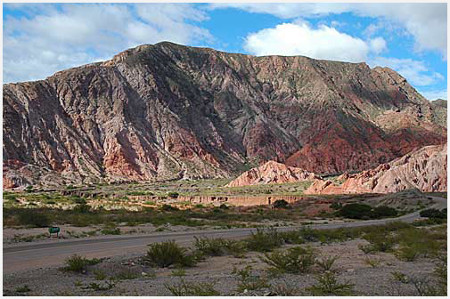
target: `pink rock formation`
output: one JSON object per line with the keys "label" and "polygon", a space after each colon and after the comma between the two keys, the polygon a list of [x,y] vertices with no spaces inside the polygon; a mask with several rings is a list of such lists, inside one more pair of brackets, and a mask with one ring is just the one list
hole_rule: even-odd
{"label": "pink rock formation", "polygon": [[383,164],[373,169],[350,175],[346,175],[347,179],[340,185],[335,185],[331,181],[317,180],[307,189],[305,193],[310,194],[338,194],[361,193],[392,193],[415,188],[423,192],[441,192],[447,190],[447,145],[427,146],[403,156],[389,163]]}
{"label": "pink rock formation", "polygon": [[281,183],[297,182],[316,179],[319,178],[313,173],[311,173],[300,168],[293,167],[289,167],[284,164],[273,161],[267,161],[263,166],[257,167],[245,172],[238,177],[227,185],[229,187],[234,187],[260,184]]}

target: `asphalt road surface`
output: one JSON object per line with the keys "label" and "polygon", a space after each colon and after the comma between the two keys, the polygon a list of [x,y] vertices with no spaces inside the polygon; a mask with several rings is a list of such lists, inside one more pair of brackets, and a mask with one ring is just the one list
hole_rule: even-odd
{"label": "asphalt road surface", "polygon": [[[119,256],[129,256],[142,255],[146,252],[147,244],[169,240],[173,240],[182,245],[186,245],[193,242],[194,236],[199,237],[203,236],[216,238],[219,237],[233,239],[242,238],[248,236],[257,229],[250,228],[236,228],[238,229],[216,230],[202,230],[182,232],[168,232],[154,233],[145,235],[127,236],[112,236],[71,240],[55,239],[54,242],[50,242],[3,247],[3,270],[5,274],[45,267],[62,266],[66,258],[71,255],[77,254],[91,258],[97,258]],[[380,225],[395,221],[410,222],[420,218],[419,211],[399,217],[384,219],[339,223],[321,224],[302,226],[317,229],[329,229]],[[446,207],[446,198],[432,197],[437,202],[431,207],[441,209]],[[290,226],[276,228],[281,231],[285,231],[298,229],[299,227]]]}

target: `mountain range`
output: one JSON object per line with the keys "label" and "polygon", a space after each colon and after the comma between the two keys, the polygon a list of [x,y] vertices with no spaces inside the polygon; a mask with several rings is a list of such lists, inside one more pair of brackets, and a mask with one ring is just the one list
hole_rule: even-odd
{"label": "mountain range", "polygon": [[262,163],[271,160],[321,175],[329,175],[366,170],[391,161],[423,146],[446,143],[446,101],[430,102],[421,95],[401,76],[391,69],[380,67],[370,68],[367,64],[317,60],[301,56],[255,56],[227,53],[205,48],[196,48],[164,42],[153,45],[144,45],[119,53],[110,60],[86,65],[58,72],[44,80],[3,85],[3,134],[4,188],[10,188],[38,183],[44,186],[84,183],[203,178],[231,177]]}

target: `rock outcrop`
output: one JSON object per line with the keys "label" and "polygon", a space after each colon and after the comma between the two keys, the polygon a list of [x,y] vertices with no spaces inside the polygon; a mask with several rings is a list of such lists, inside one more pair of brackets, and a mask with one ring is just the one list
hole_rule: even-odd
{"label": "rock outcrop", "polygon": [[320,178],[313,173],[294,167],[289,167],[284,164],[273,161],[269,161],[262,165],[262,166],[251,169],[245,172],[229,183],[226,187],[235,187],[260,184],[285,183],[298,182],[312,180]]}
{"label": "rock outcrop", "polygon": [[447,145],[427,146],[408,154],[389,163],[383,164],[373,169],[350,175],[346,174],[346,179],[340,186],[326,180],[317,180],[307,189],[305,193],[310,194],[340,194],[363,193],[391,193],[398,192],[410,189],[417,189],[423,192],[440,192],[447,191]]}
{"label": "rock outcrop", "polygon": [[403,155],[418,147],[446,142],[446,131],[441,114],[434,113],[435,107],[407,83],[405,79],[390,69],[377,67],[372,69],[366,64],[316,60],[301,56],[289,57],[274,56],[256,57],[247,55],[224,53],[210,49],[187,47],[165,42],[154,45],[144,45],[123,52],[108,61],[91,64],[59,72],[44,80],[3,85],[3,160],[12,174],[5,173],[8,186],[19,184],[48,184],[42,177],[48,174],[61,176],[59,181],[69,183],[166,179],[228,177],[241,172],[243,164],[255,165],[259,161],[275,160],[316,173],[327,174],[368,169]]}

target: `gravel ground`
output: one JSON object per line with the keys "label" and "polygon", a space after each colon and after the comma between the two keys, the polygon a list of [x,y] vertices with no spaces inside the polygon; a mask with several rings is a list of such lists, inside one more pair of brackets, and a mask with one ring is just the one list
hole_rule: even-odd
{"label": "gravel ground", "polygon": [[[140,256],[121,256],[105,260],[94,266],[90,266],[86,274],[77,274],[65,272],[57,268],[45,268],[11,274],[4,275],[4,295],[34,295],[38,296],[67,295],[87,296],[94,295],[173,295],[165,286],[177,284],[184,280],[189,284],[205,282],[213,284],[215,289],[222,295],[272,295],[287,292],[292,295],[307,295],[306,288],[316,283],[316,273],[296,275],[284,274],[274,277],[268,274],[268,265],[260,260],[261,253],[250,252],[243,258],[235,258],[230,256],[210,257],[200,263],[195,267],[185,269],[185,276],[181,277],[172,276],[173,268],[153,268],[143,263]],[[393,279],[392,272],[397,271],[418,278],[428,278],[433,271],[435,265],[431,259],[420,259],[414,262],[406,262],[400,261],[392,254],[382,253],[366,255],[357,246],[367,242],[362,240],[354,240],[346,242],[322,245],[315,242],[310,245],[319,252],[319,257],[340,256],[335,265],[339,282],[348,282],[354,285],[354,295],[373,295],[398,296],[417,295],[414,286],[410,283],[402,283]],[[253,274],[267,278],[269,286],[258,290],[238,292],[239,277],[232,273],[234,268],[243,269],[247,265],[251,265]],[[101,272],[113,276],[127,273],[130,279],[122,279],[117,281],[114,286],[107,290],[95,290],[96,287],[107,287],[108,279],[102,279],[95,274]],[[379,261],[378,265],[374,268],[366,262],[367,258]]]}

